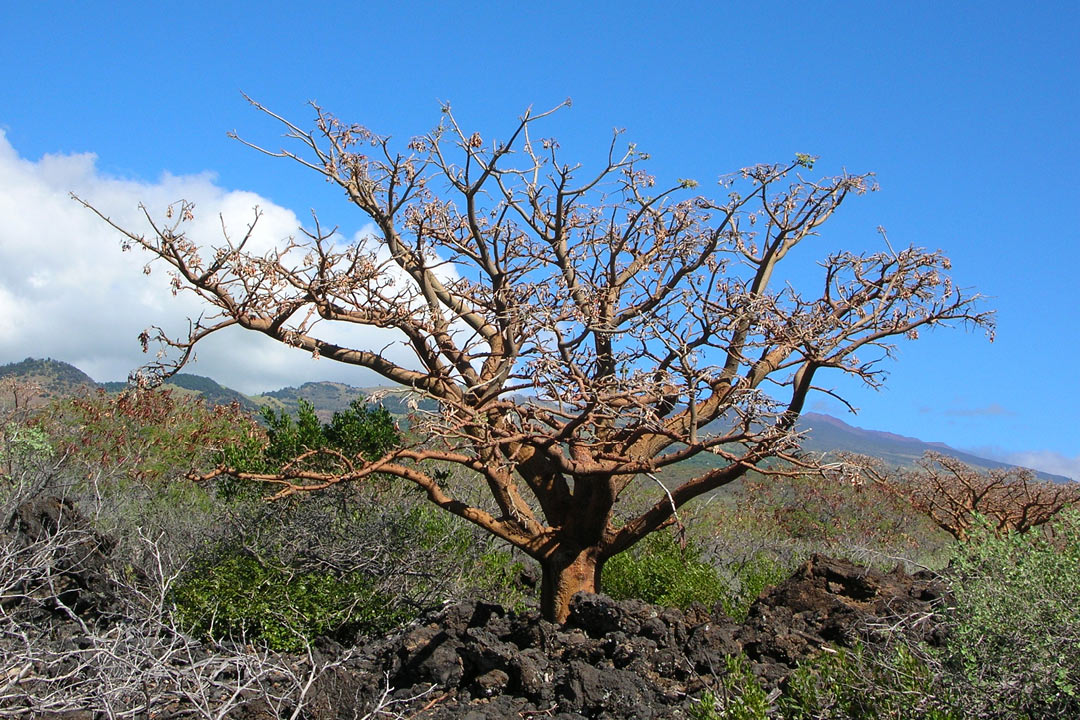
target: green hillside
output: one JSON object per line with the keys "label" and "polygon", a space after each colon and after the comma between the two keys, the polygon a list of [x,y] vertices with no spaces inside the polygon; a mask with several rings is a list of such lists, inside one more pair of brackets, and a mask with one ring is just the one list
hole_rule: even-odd
{"label": "green hillside", "polygon": [[[57,397],[62,397],[97,389],[99,386],[93,379],[71,364],[49,358],[39,359],[27,358],[22,361],[0,366],[0,382],[14,380],[30,390],[30,394],[27,398],[32,405],[43,404]],[[4,392],[0,398],[0,407],[5,407],[12,403],[13,399],[8,392]]]}
{"label": "green hillside", "polygon": [[[250,398],[256,404],[295,413],[300,400],[304,400],[314,405],[317,415],[324,421],[328,421],[334,413],[346,410],[354,400],[366,402],[373,393],[380,393],[379,404],[383,405],[393,416],[402,417],[410,412],[408,401],[410,392],[406,390],[391,390],[387,388],[360,388],[341,383],[325,382],[309,382],[297,387],[289,387]],[[437,408],[433,400],[422,400],[419,408],[430,411]]]}
{"label": "green hillside", "polygon": [[257,410],[260,406],[248,397],[235,390],[221,385],[207,377],[189,374],[178,374],[168,379],[165,387],[201,394],[208,403],[220,405],[227,405],[235,402],[245,409],[251,411]]}
{"label": "green hillside", "polygon": [[[248,411],[258,411],[259,405],[250,398],[235,390],[221,385],[210,378],[197,375],[181,373],[173,376],[160,386],[164,389],[168,389],[181,394],[201,394],[208,404],[221,405],[228,405],[235,402]],[[114,393],[123,391],[128,386],[126,382],[106,382],[101,385],[107,392]]]}

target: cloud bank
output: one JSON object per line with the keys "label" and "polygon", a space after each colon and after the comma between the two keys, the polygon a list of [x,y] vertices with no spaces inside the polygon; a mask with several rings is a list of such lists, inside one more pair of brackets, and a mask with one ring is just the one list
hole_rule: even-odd
{"label": "cloud bank", "polygon": [[[69,197],[73,191],[122,226],[141,230],[147,224],[137,206],[145,204],[153,217],[160,218],[169,204],[184,199],[196,202],[196,220],[190,224],[189,237],[203,244],[221,240],[221,221],[239,235],[251,221],[256,205],[263,211],[253,242],[265,249],[296,233],[301,223],[293,212],[253,193],[220,188],[211,173],[186,176],[164,175],[154,183],[112,178],[98,171],[93,154],[47,155],[36,161],[21,158],[0,130],[0,364],[46,356],[72,363],[99,381],[125,379],[129,372],[151,359],[141,353],[136,336],[149,325],[159,325],[172,336],[185,334],[188,317],[197,317],[203,308],[192,294],[171,295],[165,266],[156,264],[148,276],[142,270],[151,256],[138,250],[122,253],[118,233]],[[374,373],[309,356],[251,332],[229,328],[198,345],[198,360],[184,371],[208,376],[248,394],[314,380],[337,380],[355,385],[378,384],[380,380]],[[357,347],[382,348],[396,339],[386,331],[360,329],[333,336]]]}
{"label": "cloud bank", "polygon": [[1046,450],[1040,450],[1016,452],[1005,450],[999,447],[980,447],[970,451],[981,456],[1015,465],[1070,478],[1075,481],[1080,481],[1080,455],[1070,456],[1057,452]]}

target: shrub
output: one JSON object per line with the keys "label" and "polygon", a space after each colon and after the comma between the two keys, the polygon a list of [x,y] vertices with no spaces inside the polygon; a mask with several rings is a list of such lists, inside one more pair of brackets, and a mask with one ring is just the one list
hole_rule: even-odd
{"label": "shrub", "polygon": [[[222,455],[221,464],[238,471],[262,473],[279,472],[288,465],[296,466],[297,459],[306,456],[300,463],[304,469],[322,472],[346,472],[350,461],[360,458],[368,460],[376,459],[400,443],[400,435],[392,416],[382,406],[368,406],[357,399],[346,410],[335,412],[329,423],[321,423],[312,404],[301,398],[295,419],[286,411],[265,407],[260,414],[266,436],[246,437],[226,448]],[[218,480],[218,492],[226,499],[264,494],[265,489],[260,483],[225,476]]]}
{"label": "shrub", "polygon": [[943,697],[943,692],[931,667],[903,646],[892,649],[889,655],[874,655],[860,646],[850,649],[829,649],[817,657],[800,665],[784,685],[784,692],[766,693],[743,656],[729,656],[718,688],[704,693],[688,714],[694,720],[765,720],[770,717],[788,720],[960,720],[961,716]]}
{"label": "shrub", "polygon": [[47,433],[39,427],[15,420],[11,420],[0,425],[0,479],[9,478],[15,473],[30,466],[35,466],[54,457],[54,451]]}
{"label": "shrub", "polygon": [[779,534],[788,538],[805,541],[821,552],[838,552],[852,546],[887,549],[892,554],[899,552],[908,555],[922,550],[921,545],[935,534],[929,522],[920,515],[911,513],[907,502],[879,485],[859,479],[853,482],[845,478],[812,473],[792,477],[781,484],[769,478],[748,477],[737,492],[738,506],[748,512],[756,522],[775,527]]}
{"label": "shrub", "polygon": [[936,619],[944,625],[945,647],[927,648],[897,634],[892,650],[856,648],[823,655],[801,666],[790,679],[781,705],[786,717],[802,719],[819,718],[993,718],[1028,719],[1080,717],[1080,595],[1080,513],[1073,509],[1060,514],[1050,532],[1000,533],[995,522],[977,522],[965,541],[954,546],[951,564],[945,576],[951,600]]}
{"label": "shrub", "polygon": [[382,632],[401,621],[405,614],[390,598],[374,589],[372,581],[357,572],[339,577],[328,571],[297,571],[276,562],[264,563],[249,555],[233,554],[215,563],[198,566],[173,588],[173,597],[179,622],[189,632],[202,637],[264,641],[272,650],[297,651],[317,637],[327,636],[346,643],[362,632]]}
{"label": "shrub", "polygon": [[[294,495],[269,504],[254,501],[266,496],[267,485],[222,474],[216,484],[218,496],[226,505],[244,509],[231,517],[226,537],[203,548],[174,599],[182,618],[193,631],[218,637],[243,637],[279,648],[296,648],[320,634],[342,639],[357,635],[382,632],[468,588],[498,600],[519,605],[524,597],[512,585],[520,567],[509,553],[480,538],[473,526],[428,504],[412,486],[376,476],[332,487],[329,492]],[[312,470],[342,472],[357,458],[376,459],[402,441],[396,425],[387,410],[356,402],[324,424],[311,404],[301,400],[297,416],[267,408],[262,414],[265,432],[224,449],[223,465],[244,472],[278,472],[290,465]],[[228,548],[240,546],[246,550],[239,555]]]}
{"label": "shrub", "polygon": [[710,608],[725,599],[725,586],[716,569],[701,558],[702,550],[690,541],[683,548],[671,533],[661,532],[647,537],[630,551],[616,556],[605,563],[603,575],[603,590],[616,599],[637,598],[651,603],[684,609],[694,602],[698,602]]}
{"label": "shrub", "polygon": [[1052,535],[1035,532],[995,534],[996,527],[984,521],[971,535],[968,541],[957,545],[950,572],[950,585],[953,602],[945,616],[950,638],[942,658],[951,683],[970,714],[980,717],[1080,717],[1080,555],[1080,512],[1074,509],[1062,513],[1054,523]]}
{"label": "shrub", "polygon": [[810,661],[800,664],[788,681],[785,694],[779,702],[784,717],[788,720],[888,720],[957,720],[961,717],[948,701],[948,696],[933,668],[906,646],[900,645],[873,653],[858,645],[853,648],[829,649]]}
{"label": "shrub", "polygon": [[[98,392],[59,399],[31,413],[24,413],[9,432],[20,450],[13,455],[35,480],[33,492],[63,496],[74,502],[92,519],[96,530],[113,538],[118,544],[116,555],[137,569],[145,562],[165,562],[164,572],[172,574],[185,564],[198,546],[217,539],[226,528],[221,518],[236,510],[216,502],[212,494],[183,477],[190,472],[204,472],[219,462],[222,450],[260,435],[251,417],[237,406],[210,407],[196,397],[165,391],[129,390],[117,395]],[[146,557],[148,539],[152,539],[162,551],[157,558]]]}
{"label": "shrub", "polygon": [[770,708],[770,700],[757,679],[750,670],[745,656],[728,656],[725,660],[725,670],[718,690],[705,692],[697,704],[691,706],[689,715],[694,720],[767,720]]}
{"label": "shrub", "polygon": [[52,406],[47,413],[48,423],[58,448],[69,455],[71,460],[100,475],[103,471],[116,479],[123,478],[145,482],[171,481],[189,472],[205,471],[220,462],[223,449],[256,441],[259,432],[250,416],[237,405],[208,407],[199,397],[178,395],[169,390],[129,390],[116,395],[100,392],[92,395],[69,398]]}
{"label": "shrub", "polygon": [[[5,668],[6,684],[0,697],[0,716],[16,718],[251,718],[256,707],[258,717],[313,717],[319,714],[311,690],[312,679],[341,664],[341,657],[289,656],[236,644],[200,643],[177,627],[166,601],[173,576],[159,563],[149,563],[137,571],[126,565],[107,539],[94,532],[83,515],[67,501],[56,502],[52,490],[31,472],[20,472],[0,483],[0,518],[13,517],[26,499],[37,501],[39,509],[61,510],[29,532],[8,526],[0,535],[0,667]],[[144,536],[147,557],[161,556],[164,544]],[[364,697],[353,704],[364,708]]]}
{"label": "shrub", "polygon": [[362,458],[368,460],[376,459],[399,444],[401,439],[393,418],[386,409],[380,406],[370,406],[357,399],[345,410],[334,413],[329,423],[321,423],[312,404],[301,398],[295,419],[284,409],[276,412],[270,407],[262,409],[261,418],[266,428],[267,440],[260,463],[253,458],[230,457],[226,460],[236,460],[236,469],[253,471],[266,470],[278,470],[308,451],[330,451],[307,460],[304,466],[325,471],[340,470],[341,458],[330,453],[339,453],[347,459]]}
{"label": "shrub", "polygon": [[181,625],[198,636],[256,641],[278,650],[296,650],[316,637],[327,636],[346,643],[361,635],[383,633],[454,596],[477,593],[502,604],[521,607],[526,594],[514,584],[522,568],[510,552],[496,547],[465,523],[422,502],[385,502],[392,488],[369,492],[359,491],[344,505],[328,494],[264,506],[262,512],[237,519],[221,543],[204,548],[176,586],[173,598]]}

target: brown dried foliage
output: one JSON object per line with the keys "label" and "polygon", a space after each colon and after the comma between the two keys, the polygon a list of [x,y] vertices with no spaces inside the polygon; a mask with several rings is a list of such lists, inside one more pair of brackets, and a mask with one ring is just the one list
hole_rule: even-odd
{"label": "brown dried foliage", "polygon": [[986,518],[998,533],[1021,532],[1046,524],[1064,509],[1080,500],[1080,491],[1075,483],[1067,484],[1038,481],[1031,470],[1017,467],[977,470],[955,458],[935,452],[927,452],[913,469],[889,471],[879,459],[852,456],[846,459],[848,469],[906,499],[915,509],[926,514],[941,528],[959,540],[965,539],[979,517]]}

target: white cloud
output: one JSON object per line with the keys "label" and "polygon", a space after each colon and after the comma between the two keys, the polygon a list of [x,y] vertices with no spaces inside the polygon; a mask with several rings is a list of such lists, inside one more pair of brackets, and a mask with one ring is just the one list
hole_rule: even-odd
{"label": "white cloud", "polygon": [[[157,219],[169,204],[184,198],[196,203],[196,220],[190,224],[189,237],[205,244],[221,240],[221,215],[232,232],[240,235],[251,221],[255,205],[263,210],[252,249],[265,249],[296,233],[301,222],[293,212],[250,192],[221,189],[211,173],[187,176],[165,175],[154,183],[111,178],[97,171],[93,154],[47,155],[36,161],[21,158],[0,130],[0,363],[47,356],[73,363],[98,380],[121,379],[148,359],[139,350],[137,336],[144,328],[156,324],[175,336],[187,331],[187,317],[197,316],[202,308],[190,293],[172,297],[163,266],[157,266],[148,277],[142,270],[150,256],[138,251],[121,252],[119,234],[68,196],[73,191],[124,227],[146,228],[138,205],[143,202]],[[209,338],[197,348],[199,360],[184,371],[205,375],[248,393],[314,380],[332,379],[359,385],[381,382],[373,373],[308,356],[251,332],[227,330]],[[334,336],[358,347],[382,348],[395,339],[385,331],[362,329]]]}
{"label": "white cloud", "polygon": [[1064,476],[1080,482],[1080,455],[1070,457],[1058,452],[1047,450],[1021,451],[1009,451],[995,446],[973,448],[971,452],[977,455],[991,459],[1056,475]]}
{"label": "white cloud", "polygon": [[1056,452],[1043,450],[1039,451],[1015,452],[1005,453],[1005,461],[1014,464],[1053,474],[1065,476],[1080,482],[1080,455],[1071,457]]}

